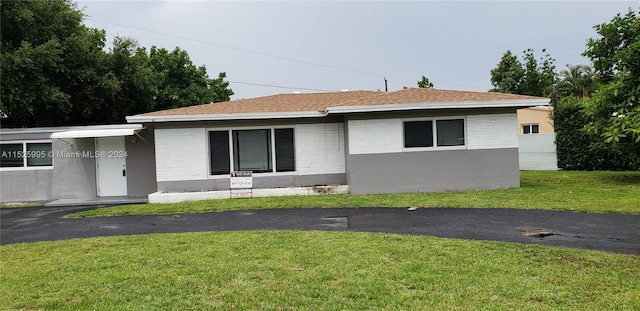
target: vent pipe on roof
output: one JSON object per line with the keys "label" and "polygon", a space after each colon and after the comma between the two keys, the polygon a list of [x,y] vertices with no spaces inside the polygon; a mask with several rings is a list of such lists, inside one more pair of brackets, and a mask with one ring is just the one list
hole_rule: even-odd
{"label": "vent pipe on roof", "polygon": [[385,92],[389,91],[388,90],[388,86],[386,77],[384,77],[385,88]]}

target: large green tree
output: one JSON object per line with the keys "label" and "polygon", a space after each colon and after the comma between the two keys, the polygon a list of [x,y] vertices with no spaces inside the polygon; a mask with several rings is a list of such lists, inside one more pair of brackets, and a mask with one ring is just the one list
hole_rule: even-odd
{"label": "large green tree", "polygon": [[102,107],[108,99],[117,93],[118,85],[117,80],[108,68],[108,57],[104,51],[105,37],[104,31],[88,28],[82,24],[83,15],[71,1],[4,1],[0,2],[1,16],[1,27],[0,64],[2,72],[0,108],[8,117],[2,121],[3,126],[24,126],[55,125],[69,123],[79,123],[95,118],[95,107]]}
{"label": "large green tree", "polygon": [[48,1],[0,1],[1,22],[0,69],[2,73],[0,84],[0,114],[8,116],[1,121],[3,127],[24,127],[72,124],[92,124],[124,122],[127,115],[177,107],[229,100],[233,92],[226,81],[224,72],[214,79],[209,78],[204,66],[196,67],[190,60],[186,51],[177,48],[172,52],[154,47],[148,52],[133,39],[116,37],[110,50],[105,50],[106,31],[85,27],[82,23],[84,15],[71,0],[52,0]]}
{"label": "large green tree", "polygon": [[205,66],[198,67],[193,64],[187,52],[177,47],[171,52],[163,48],[159,48],[152,46],[149,52],[149,64],[153,71],[159,74],[159,84],[157,88],[158,92],[155,101],[155,110],[181,107],[212,102],[228,101],[233,92],[229,87],[229,82],[223,81],[227,74],[224,72],[220,73],[216,79],[210,79],[207,74]]}
{"label": "large green tree", "polygon": [[603,84],[590,100],[586,102],[585,112],[595,120],[587,128],[590,132],[604,136],[608,142],[617,143],[634,143],[640,148],[640,16],[630,8],[625,15],[618,14],[608,23],[599,24],[594,27],[599,36],[588,40],[587,49],[583,54],[592,60],[594,68],[598,74]]}
{"label": "large green tree", "polygon": [[[556,79],[555,68],[555,60],[547,53],[538,60],[534,55],[533,49],[528,49],[523,52],[523,62],[519,61],[517,57],[509,50],[503,54],[502,58],[495,68],[491,70],[491,82],[494,87],[491,91],[497,92],[537,96],[549,96],[553,89],[553,85]],[[546,53],[545,48],[541,52]]]}

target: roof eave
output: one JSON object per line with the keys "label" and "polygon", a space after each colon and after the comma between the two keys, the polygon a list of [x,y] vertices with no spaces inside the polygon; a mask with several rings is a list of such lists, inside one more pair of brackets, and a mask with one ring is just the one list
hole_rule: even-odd
{"label": "roof eave", "polygon": [[140,122],[141,123],[168,122],[182,122],[205,121],[243,120],[272,119],[302,118],[325,117],[327,113],[318,111],[302,111],[298,112],[280,112],[258,113],[247,113],[225,114],[205,114],[183,115],[172,115],[150,116],[138,115],[126,117],[127,122],[132,123]]}
{"label": "roof eave", "polygon": [[507,101],[503,100],[497,101],[472,101],[450,102],[437,102],[390,104],[378,105],[345,106],[331,107],[327,109],[327,114],[338,113],[378,112],[393,111],[420,110],[456,109],[494,108],[509,108],[513,107],[518,108],[549,105],[549,99],[532,99],[530,100],[511,100]]}

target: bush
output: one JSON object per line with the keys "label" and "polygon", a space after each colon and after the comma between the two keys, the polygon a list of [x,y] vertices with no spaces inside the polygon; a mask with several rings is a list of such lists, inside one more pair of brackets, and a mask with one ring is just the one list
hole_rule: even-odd
{"label": "bush", "polygon": [[558,163],[558,167],[567,170],[640,170],[640,149],[632,143],[622,143],[615,145],[605,143],[603,137],[596,135],[589,135],[583,131],[584,126],[592,121],[582,112],[583,106],[583,99],[575,97],[565,97],[558,101],[554,111]]}

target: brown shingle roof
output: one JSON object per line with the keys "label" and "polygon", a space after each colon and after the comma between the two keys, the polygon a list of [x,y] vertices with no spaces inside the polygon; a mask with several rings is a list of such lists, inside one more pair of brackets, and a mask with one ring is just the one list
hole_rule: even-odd
{"label": "brown shingle roof", "polygon": [[325,111],[330,107],[379,105],[390,104],[457,102],[508,101],[535,100],[546,100],[545,98],[501,93],[461,91],[430,89],[410,88],[408,89],[391,92],[361,91],[330,92],[322,93],[283,94],[254,98],[215,103],[179,108],[153,112],[137,115],[142,117],[165,116],[194,115],[237,114],[248,113],[273,113]]}

